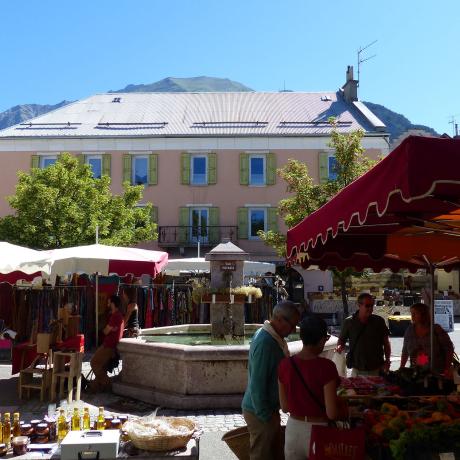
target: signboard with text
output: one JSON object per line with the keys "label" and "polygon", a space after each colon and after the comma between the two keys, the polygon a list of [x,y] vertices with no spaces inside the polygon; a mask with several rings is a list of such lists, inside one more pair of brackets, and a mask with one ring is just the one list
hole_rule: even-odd
{"label": "signboard with text", "polygon": [[435,300],[435,306],[434,317],[435,323],[439,324],[446,332],[453,332],[454,330],[453,300]]}
{"label": "signboard with text", "polygon": [[226,262],[222,264],[221,265],[220,267],[221,271],[235,271],[236,269],[236,264],[233,262]]}

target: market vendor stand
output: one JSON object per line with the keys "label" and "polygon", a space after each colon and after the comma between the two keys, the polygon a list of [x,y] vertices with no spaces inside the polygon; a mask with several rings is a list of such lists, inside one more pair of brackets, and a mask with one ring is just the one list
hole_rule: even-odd
{"label": "market vendor stand", "polygon": [[389,269],[395,272],[405,268],[413,272],[421,268],[427,270],[431,278],[431,357],[434,351],[433,333],[434,321],[434,272],[436,268],[450,269],[460,264],[460,150],[460,140],[411,136],[368,172],[346,187],[322,207],[287,232],[287,259],[289,264],[301,264],[304,269],[316,264],[321,269],[336,268],[340,270],[351,267],[358,271],[368,268],[378,271]]}

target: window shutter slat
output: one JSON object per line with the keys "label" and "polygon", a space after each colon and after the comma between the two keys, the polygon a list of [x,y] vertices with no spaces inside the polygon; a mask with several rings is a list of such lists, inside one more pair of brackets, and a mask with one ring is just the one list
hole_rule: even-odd
{"label": "window shutter slat", "polygon": [[123,182],[127,182],[132,183],[132,159],[130,154],[123,154]]}
{"label": "window shutter slat", "polygon": [[189,185],[190,183],[190,164],[191,154],[185,152],[181,154],[181,184],[185,185]]}
{"label": "window shutter slat", "polygon": [[328,165],[328,160],[329,154],[326,152],[320,152],[319,155],[319,181],[320,183],[324,183],[328,181],[329,176]]}
{"label": "window shutter slat", "polygon": [[267,212],[268,216],[268,223],[267,227],[270,232],[270,230],[276,232],[278,231],[278,209],[275,207],[271,208],[268,208]]}
{"label": "window shutter slat", "polygon": [[245,153],[240,153],[240,184],[243,185],[249,185],[249,154]]}
{"label": "window shutter slat", "polygon": [[187,207],[180,207],[179,210],[179,225],[178,238],[179,242],[183,243],[187,241],[188,240],[189,220],[189,208]]}
{"label": "window shutter slat", "polygon": [[[109,154],[103,154],[102,157],[102,175],[104,175],[110,177],[111,177],[111,155]],[[85,157],[85,161],[86,163],[86,159]]]}
{"label": "window shutter slat", "polygon": [[40,164],[40,159],[39,155],[32,155],[31,160],[31,168],[39,168]]}
{"label": "window shutter slat", "polygon": [[220,237],[219,218],[219,208],[217,207],[212,207],[210,208],[209,209],[209,238],[211,243],[215,244],[220,243],[221,239]]}
{"label": "window shutter slat", "polygon": [[248,209],[244,207],[240,208],[238,208],[238,239],[248,239]]}
{"label": "window shutter slat", "polygon": [[216,153],[209,153],[208,156],[208,185],[212,185],[216,184],[217,180],[217,157]]}
{"label": "window shutter slat", "polygon": [[158,183],[158,154],[150,154],[149,157],[149,165],[148,184],[151,185],[157,185]]}
{"label": "window shutter slat", "polygon": [[274,185],[276,182],[276,157],[274,153],[268,153],[266,156],[266,184],[269,185]]}
{"label": "window shutter slat", "polygon": [[151,219],[153,223],[158,224],[158,207],[156,206],[152,206],[151,213]]}

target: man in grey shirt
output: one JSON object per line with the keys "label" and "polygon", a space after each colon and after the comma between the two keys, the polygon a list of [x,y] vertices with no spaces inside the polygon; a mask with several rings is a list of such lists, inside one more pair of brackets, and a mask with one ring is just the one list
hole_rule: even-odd
{"label": "man in grey shirt", "polygon": [[366,293],[361,293],[358,298],[358,311],[353,315],[345,319],[342,325],[341,331],[336,350],[339,354],[344,350],[346,342],[349,341],[352,354],[352,376],[365,375],[378,375],[381,370],[388,372],[390,365],[391,348],[388,329],[383,318],[373,314],[374,300],[370,294]]}

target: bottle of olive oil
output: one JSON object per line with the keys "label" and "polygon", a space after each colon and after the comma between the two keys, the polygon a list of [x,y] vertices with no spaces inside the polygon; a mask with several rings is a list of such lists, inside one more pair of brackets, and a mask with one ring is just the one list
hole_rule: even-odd
{"label": "bottle of olive oil", "polygon": [[89,430],[91,426],[89,408],[87,407],[84,408],[83,423],[83,430]]}
{"label": "bottle of olive oil", "polygon": [[104,430],[105,428],[105,422],[104,411],[104,407],[100,406],[102,407],[99,407],[99,413],[97,418],[96,427],[97,430]]}
{"label": "bottle of olive oil", "polygon": [[17,412],[16,411],[13,415],[13,419],[12,434],[13,437],[19,436],[21,435],[20,424],[20,414]]}
{"label": "bottle of olive oil", "polygon": [[11,413],[7,412],[4,414],[3,431],[3,443],[7,445],[9,447],[11,444],[11,427],[10,414]]}
{"label": "bottle of olive oil", "polygon": [[78,407],[75,407],[73,413],[71,420],[71,430],[74,431],[79,431],[81,428],[80,424],[81,422],[79,411]]}
{"label": "bottle of olive oil", "polygon": [[4,443],[3,442],[3,425],[1,416],[1,412],[0,415],[0,444]]}
{"label": "bottle of olive oil", "polygon": [[58,442],[60,443],[66,436],[68,432],[68,429],[66,417],[65,410],[61,408],[60,410],[60,414],[58,418],[58,430],[57,428],[58,434]]}

